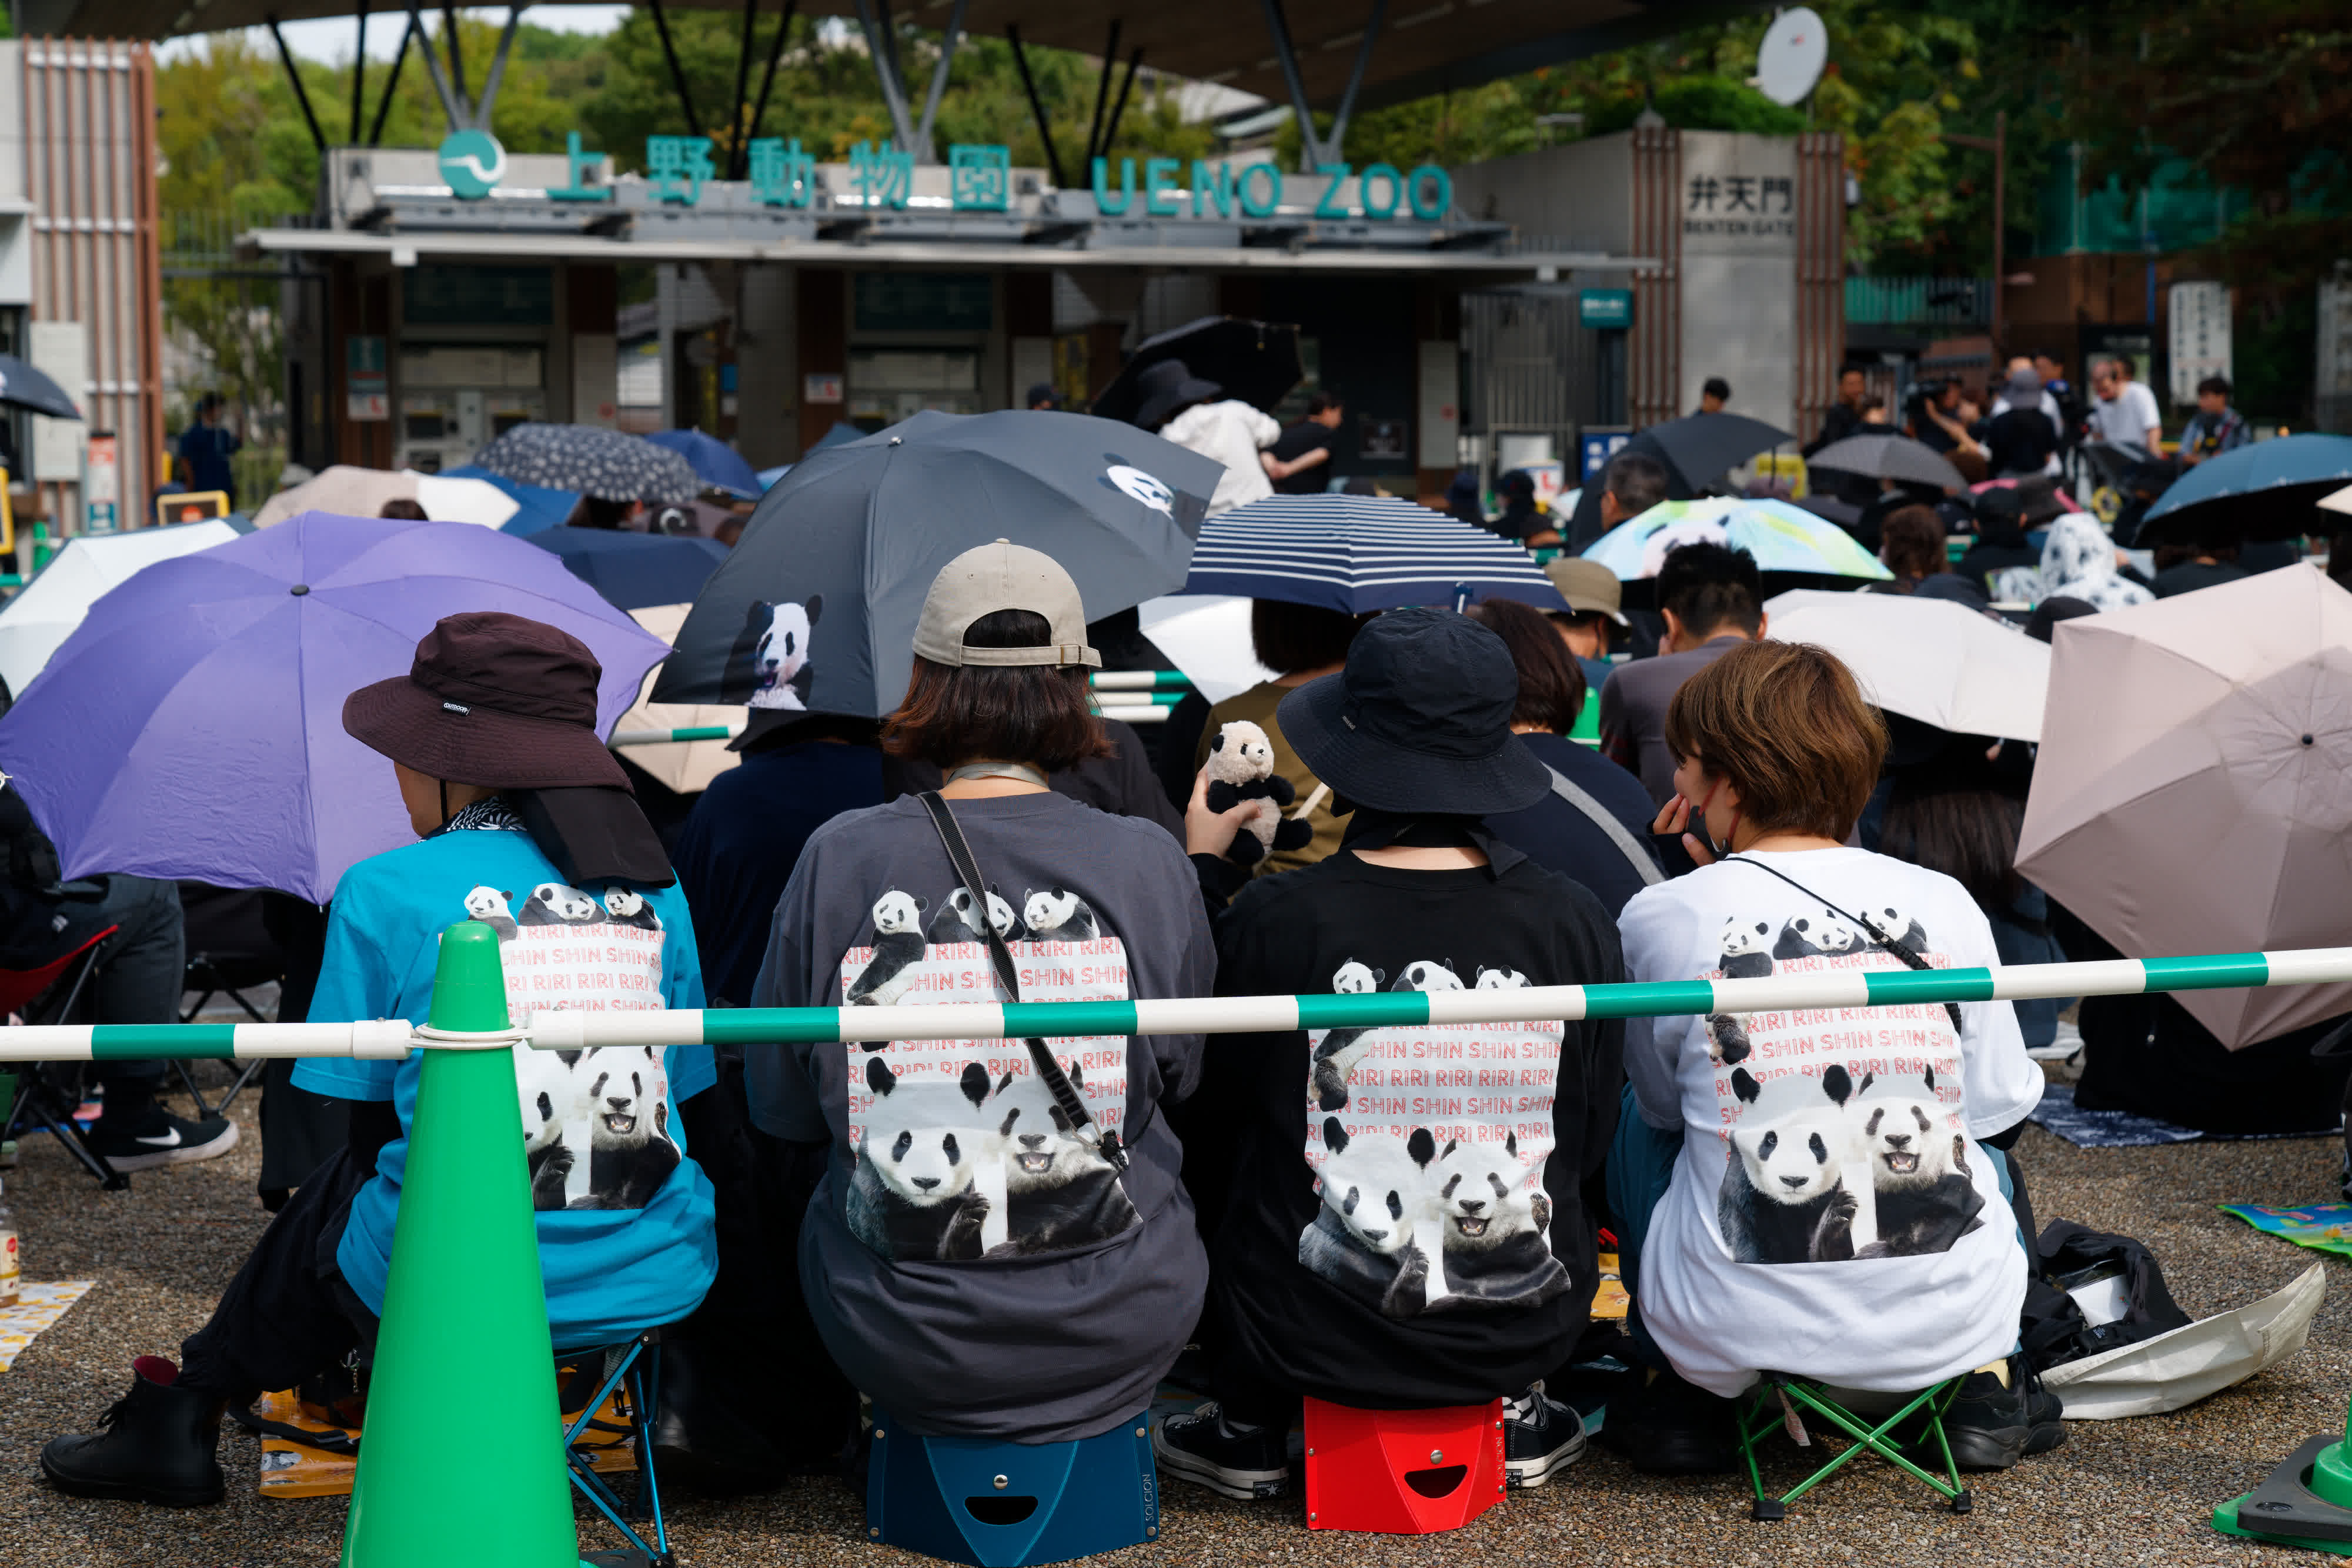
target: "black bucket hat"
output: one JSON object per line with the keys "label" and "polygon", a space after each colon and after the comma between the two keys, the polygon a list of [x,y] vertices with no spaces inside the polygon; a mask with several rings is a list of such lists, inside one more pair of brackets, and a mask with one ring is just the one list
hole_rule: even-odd
{"label": "black bucket hat", "polygon": [[1507,646],[1494,632],[1449,609],[1422,607],[1391,611],[1374,619],[1353,639],[1343,673],[1308,683],[1284,698],[1276,715],[1286,741],[1318,779],[1352,804],[1391,812],[1480,816],[1520,810],[1535,804],[1550,788],[1549,771],[1509,730],[1517,697],[1517,674]]}
{"label": "black bucket hat", "polygon": [[364,745],[433,779],[495,789],[509,795],[530,835],[567,881],[579,885],[615,879],[660,887],[675,881],[662,844],[634,800],[628,778],[596,734],[600,664],[586,645],[556,627],[505,612],[481,612],[445,617],[418,643],[411,672],[352,692],[344,706],[343,727]]}
{"label": "black bucket hat", "polygon": [[556,627],[506,612],[480,612],[444,617],[417,644],[411,672],[353,691],[345,701],[343,721],[347,732],[372,748],[431,778],[497,789],[628,787],[626,776],[595,732],[601,665],[586,645]]}
{"label": "black bucket hat", "polygon": [[1154,433],[1180,409],[1223,393],[1222,384],[1194,376],[1181,360],[1163,360],[1146,368],[1137,377],[1139,402],[1135,423]]}

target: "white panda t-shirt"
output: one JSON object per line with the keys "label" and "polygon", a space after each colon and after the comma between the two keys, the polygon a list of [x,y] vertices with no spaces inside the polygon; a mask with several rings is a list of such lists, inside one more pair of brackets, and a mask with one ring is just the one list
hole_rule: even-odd
{"label": "white panda t-shirt", "polygon": [[[2038,1103],[2044,1080],[2025,1052],[2010,1004],[1961,1003],[1959,1033],[1941,1004],[1655,1019],[1629,1027],[1625,1066],[1644,1121],[1684,1130],[1683,1149],[1640,1256],[1638,1291],[1643,1321],[1681,1375],[1727,1396],[1769,1369],[1862,1389],[1913,1392],[2002,1356],[2015,1345],[2026,1259],[1990,1158],[1974,1139],[2010,1128]],[[1904,967],[1829,905],[1864,916],[1941,969],[2000,962],[1984,915],[1951,878],[1857,849],[1742,855],[1637,894],[1619,917],[1627,967],[1639,982]]]}

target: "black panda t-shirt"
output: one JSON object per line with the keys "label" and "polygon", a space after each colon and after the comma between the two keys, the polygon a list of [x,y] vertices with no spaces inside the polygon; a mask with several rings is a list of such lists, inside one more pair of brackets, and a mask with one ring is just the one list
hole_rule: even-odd
{"label": "black panda t-shirt", "polygon": [[[1618,1110],[1622,1024],[1555,1020],[1211,1037],[1201,1089],[1182,1113],[1186,1180],[1212,1236],[1212,1307],[1218,1359],[1246,1381],[1363,1407],[1449,1406],[1516,1393],[1562,1362],[1586,1323],[1598,1276],[1594,1220],[1580,1203],[1580,1184],[1603,1163]],[[1220,931],[1220,994],[1241,995],[1412,989],[1433,991],[1618,981],[1623,977],[1615,927],[1597,898],[1574,881],[1523,860],[1498,875],[1486,869],[1414,871],[1370,864],[1347,851],[1312,866],[1254,883],[1235,900]]]}

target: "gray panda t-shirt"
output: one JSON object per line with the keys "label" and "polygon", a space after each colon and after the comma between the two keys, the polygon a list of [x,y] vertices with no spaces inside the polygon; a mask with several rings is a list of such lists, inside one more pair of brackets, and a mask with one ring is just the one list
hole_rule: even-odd
{"label": "gray panda t-shirt", "polygon": [[[1019,1040],[896,1041],[884,1046],[797,1043],[747,1051],[747,1080],[755,1123],[779,1138],[832,1145],[835,1156],[802,1230],[801,1280],[821,1334],[846,1376],[894,1418],[923,1433],[1043,1442],[1095,1435],[1139,1414],[1188,1337],[1205,1289],[1206,1262],[1178,1171],[1182,1155],[1160,1110],[1198,1079],[1201,1039],[1183,1037],[1057,1039],[1047,1043],[1099,1126],[1119,1131],[1131,1162],[1122,1176],[1071,1137]],[[986,913],[1014,955],[1026,1002],[1207,995],[1215,960],[1192,869],[1166,830],[1048,793],[950,802],[987,883]],[[780,903],[755,994],[756,1006],[908,1005],[1000,1000],[978,919],[919,799],[909,797],[835,818],[810,838]]]}
{"label": "gray panda t-shirt", "polygon": [[[1975,1139],[2010,1128],[2038,1103],[2044,1080],[2026,1054],[2010,1003],[1961,1003],[1958,1032],[1942,1005],[1801,1009],[1636,1020],[1628,1029],[1625,1065],[1643,1120],[1685,1136],[1669,1190],[1655,1208],[1639,1267],[1642,1318],[1683,1376],[1720,1395],[1736,1395],[1767,1369],[1861,1389],[1914,1392],[2000,1357],[2014,1345],[2026,1260],[1992,1163]],[[1836,911],[1866,918],[1939,969],[2000,963],[1986,917],[1952,878],[1864,851],[1839,849],[1742,855],[1636,894],[1619,916],[1627,967],[1638,982],[1835,974],[1904,967]]]}

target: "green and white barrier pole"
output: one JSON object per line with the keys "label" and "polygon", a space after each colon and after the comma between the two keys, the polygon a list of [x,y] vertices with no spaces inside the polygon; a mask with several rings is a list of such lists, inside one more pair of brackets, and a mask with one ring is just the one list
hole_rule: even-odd
{"label": "green and white barrier pole", "polygon": [[1192,688],[1192,681],[1180,671],[1107,671],[1094,673],[1089,676],[1090,685],[1098,692],[1170,691],[1171,702]]}
{"label": "green and white barrier pole", "polygon": [[512,1047],[520,1037],[509,1025],[497,936],[488,925],[464,921],[443,933],[429,1018],[415,1042],[425,1047],[364,1429],[341,1558],[342,1568],[403,1568],[425,1561],[457,1568],[581,1568],[524,1145],[519,1134]]}
{"label": "green and white barrier pole", "polygon": [[0,1030],[0,1061],[114,1061],[163,1058],[189,1060],[245,1060],[311,1057],[394,1061],[404,1057],[414,1042],[412,1029],[404,1019],[347,1023],[23,1026]]}
{"label": "green and white barrier pole", "polygon": [[1862,1008],[2352,981],[2352,947],[2167,958],[1934,970],[1842,970],[1752,978],[1538,988],[1056,1003],[730,1009],[614,1014],[557,1013],[532,1019],[530,1042],[539,1050],[676,1043],[871,1042],[928,1039],[1003,1039],[1237,1032],[1685,1015],[1798,1009]]}
{"label": "green and white barrier pole", "polygon": [[[759,1043],[1256,1032],[1442,1024],[1749,1013],[1783,1009],[1843,1009],[2352,982],[2352,946],[2193,956],[1931,970],[1837,970],[1754,978],[1484,989],[1054,1003],[554,1013],[536,1017],[516,1034],[538,1049],[567,1050],[643,1044]],[[412,1046],[446,1048],[452,1043],[392,1020],[370,1023],[27,1027],[0,1030],[0,1061],[327,1057],[399,1058]],[[451,929],[470,943],[489,927],[467,921]]]}
{"label": "green and white barrier pole", "polygon": [[712,740],[730,740],[743,733],[744,725],[739,721],[720,725],[644,729],[616,730],[607,743],[610,747]]}

